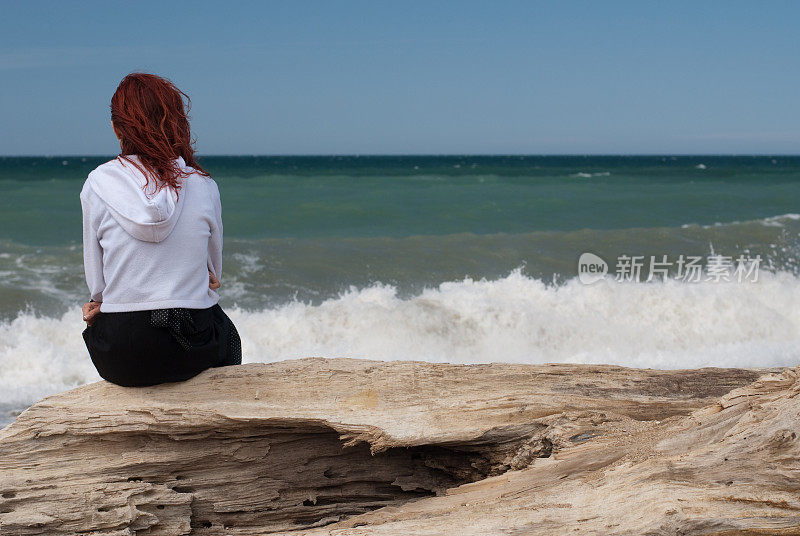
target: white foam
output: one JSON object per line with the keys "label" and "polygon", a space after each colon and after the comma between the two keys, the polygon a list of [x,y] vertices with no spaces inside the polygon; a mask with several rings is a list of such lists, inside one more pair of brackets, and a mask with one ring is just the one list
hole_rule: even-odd
{"label": "white foam", "polygon": [[800,220],[800,214],[790,213],[785,214],[766,218],[759,220],[763,225],[767,226],[784,227],[786,221],[796,221]]}
{"label": "white foam", "polygon": [[687,224],[682,224],[680,228],[700,227],[698,228],[708,229],[725,226],[750,224],[753,223],[762,225],[766,227],[785,227],[786,223],[800,220],[800,214],[792,213],[783,214],[760,219],[743,221],[736,220],[728,222],[715,222],[714,224],[706,225],[700,225],[695,223]]}
{"label": "white foam", "polygon": [[[586,287],[576,279],[555,287],[516,271],[497,281],[449,281],[408,299],[399,298],[393,286],[380,284],[352,290],[318,305],[295,302],[262,311],[228,310],[242,337],[245,362],[266,362],[311,356],[367,358],[385,360],[411,359],[435,362],[482,363],[495,361],[525,363],[565,362],[578,363],[607,363],[638,367],[663,368],[790,366],[800,361],[800,279],[787,273],[760,272],[758,283],[682,283],[674,281],[646,283],[618,283],[610,279]],[[0,402],[24,406],[45,395],[98,379],[81,339],[80,311],[74,310],[57,319],[22,314],[14,320],[0,325]]]}
{"label": "white foam", "polygon": [[581,172],[569,175],[570,177],[579,178],[587,178],[603,176],[609,176],[612,174],[609,172],[599,172],[591,173]]}
{"label": "white foam", "polygon": [[22,313],[12,321],[0,323],[0,403],[6,403],[11,406],[24,407],[45,396],[100,379],[90,360],[80,333],[85,326],[82,320],[80,308],[65,314],[60,318],[39,317],[30,313]]}

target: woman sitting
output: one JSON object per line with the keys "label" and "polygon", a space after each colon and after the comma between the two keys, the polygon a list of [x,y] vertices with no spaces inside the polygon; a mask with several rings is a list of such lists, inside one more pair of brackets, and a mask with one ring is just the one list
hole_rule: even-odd
{"label": "woman sitting", "polygon": [[186,380],[211,367],[241,364],[241,345],[237,330],[218,304],[221,269],[223,233],[220,196],[216,183],[194,158],[187,113],[188,97],[167,80],[151,74],[133,73],[123,79],[111,100],[111,124],[120,143],[121,155],[90,172],[80,195],[83,214],[83,248],[85,275],[92,300],[82,307],[87,326],[82,335],[96,369],[104,379],[122,386],[142,386]]}

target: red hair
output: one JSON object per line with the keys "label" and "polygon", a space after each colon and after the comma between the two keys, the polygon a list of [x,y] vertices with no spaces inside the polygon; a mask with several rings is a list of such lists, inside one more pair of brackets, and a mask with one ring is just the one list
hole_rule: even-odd
{"label": "red hair", "polygon": [[[132,164],[146,176],[147,184],[152,177],[160,188],[169,185],[177,191],[180,187],[180,179],[188,177],[191,173],[181,169],[174,161],[180,156],[186,164],[204,175],[209,175],[196,161],[191,139],[188,112],[191,102],[188,96],[167,79],[151,74],[134,72],[128,75],[121,81],[111,100],[111,118],[116,132],[121,139],[121,153],[118,157]],[[139,163],[126,156],[138,155]]]}

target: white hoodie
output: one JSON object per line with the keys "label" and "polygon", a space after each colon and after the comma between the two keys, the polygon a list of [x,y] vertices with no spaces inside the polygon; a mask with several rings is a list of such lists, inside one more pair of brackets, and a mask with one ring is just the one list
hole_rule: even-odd
{"label": "white hoodie", "polygon": [[[178,307],[200,309],[211,307],[219,301],[219,295],[209,288],[209,271],[221,278],[222,228],[220,195],[216,184],[211,178],[195,173],[182,180],[179,194],[169,187],[158,189],[152,178],[144,192],[146,180],[143,174],[129,162],[118,158],[101,165],[89,174],[80,195],[83,214],[83,247],[85,274],[92,300],[102,302],[100,310],[104,312],[135,311]],[[193,171],[180,156],[175,162],[184,170]],[[136,155],[127,157],[136,161]]]}

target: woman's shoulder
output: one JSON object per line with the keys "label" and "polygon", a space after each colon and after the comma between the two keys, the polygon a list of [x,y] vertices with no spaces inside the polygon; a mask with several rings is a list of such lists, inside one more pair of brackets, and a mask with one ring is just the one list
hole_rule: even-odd
{"label": "woman's shoulder", "polygon": [[84,187],[95,184],[107,177],[118,177],[123,173],[130,174],[136,170],[131,161],[123,162],[121,157],[117,157],[99,165],[91,171],[89,173],[85,182]]}
{"label": "woman's shoulder", "polygon": [[219,195],[218,186],[216,182],[211,176],[198,173],[194,172],[190,177],[193,185],[198,185],[205,189],[209,194],[215,195]]}
{"label": "woman's shoulder", "polygon": [[119,163],[118,158],[116,158],[99,165],[89,172],[84,182],[83,187],[81,192],[81,196],[86,196],[92,194],[95,186],[103,177],[114,173],[118,169],[121,164]]}
{"label": "woman's shoulder", "polygon": [[216,183],[212,177],[207,173],[197,169],[186,163],[182,157],[178,157],[175,161],[182,172],[186,174],[197,182],[205,185],[210,188],[216,188]]}
{"label": "woman's shoulder", "polygon": [[196,202],[210,210],[216,211],[216,207],[220,202],[220,193],[216,181],[208,175],[195,172],[184,179],[184,185],[190,197],[196,200]]}
{"label": "woman's shoulder", "polygon": [[96,167],[91,171],[89,173],[87,178],[91,178],[93,176],[106,171],[118,165],[118,158],[113,159],[105,162],[101,164]]}
{"label": "woman's shoulder", "polygon": [[113,172],[131,166],[131,161],[138,161],[137,157],[133,156],[128,156],[124,157],[130,161],[126,162],[122,162],[123,158],[118,156],[99,165],[89,173],[89,177],[104,173]]}

